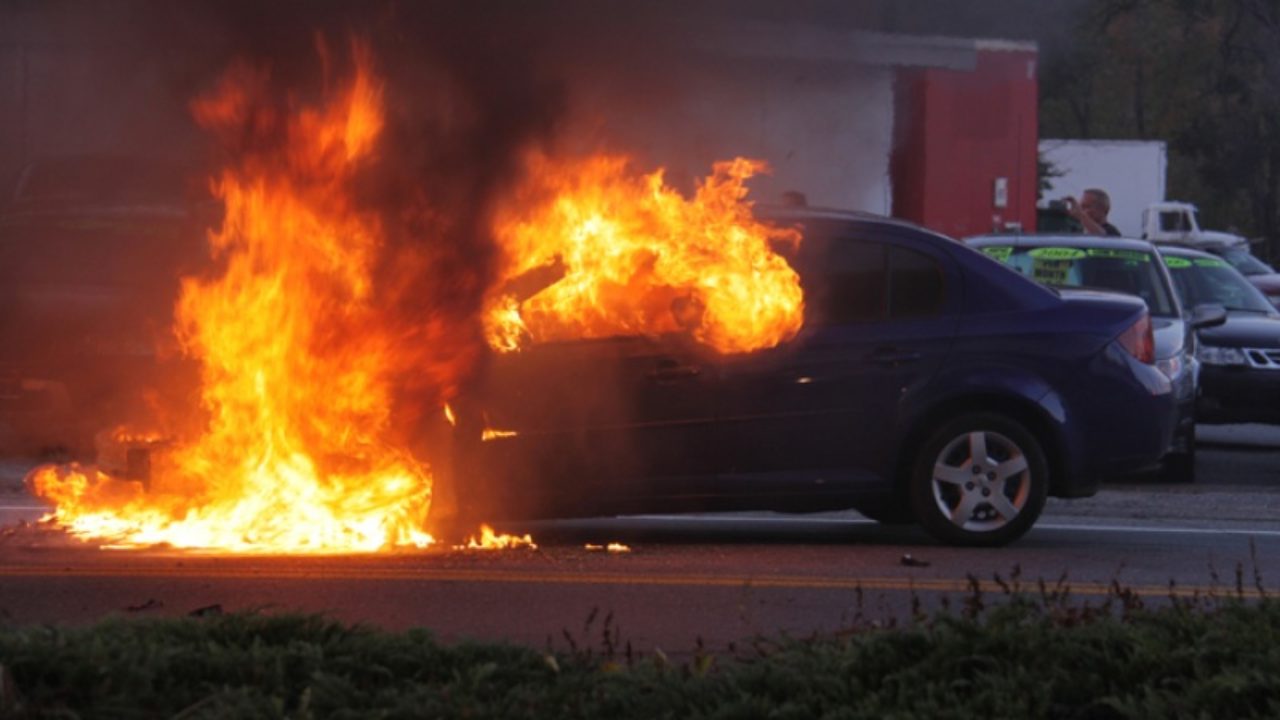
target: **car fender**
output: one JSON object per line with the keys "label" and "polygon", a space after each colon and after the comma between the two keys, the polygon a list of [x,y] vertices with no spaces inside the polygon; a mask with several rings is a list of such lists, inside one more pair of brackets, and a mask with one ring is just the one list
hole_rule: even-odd
{"label": "car fender", "polygon": [[1075,494],[1082,491],[1074,488],[1082,482],[1070,460],[1073,455],[1070,436],[1064,430],[1068,415],[1063,399],[1048,379],[1027,368],[1012,364],[1002,363],[981,367],[947,367],[940,370],[927,385],[904,397],[900,418],[903,426],[899,435],[905,439],[900,447],[895,478],[900,481],[906,477],[914,460],[915,450],[932,428],[951,417],[968,412],[1000,412],[1020,421],[1041,440],[1051,468],[1050,494]]}

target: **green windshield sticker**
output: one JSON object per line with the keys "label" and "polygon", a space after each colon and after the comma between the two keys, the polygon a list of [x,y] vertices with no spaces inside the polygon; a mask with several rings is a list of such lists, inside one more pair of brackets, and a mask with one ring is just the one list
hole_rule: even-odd
{"label": "green windshield sticker", "polygon": [[1181,269],[1188,268],[1192,266],[1191,260],[1185,258],[1171,257],[1165,256],[1164,261],[1167,267],[1172,268]]}
{"label": "green windshield sticker", "polygon": [[1044,260],[1076,260],[1086,257],[1086,253],[1082,250],[1074,248],[1060,247],[1043,247],[1030,250],[1028,254],[1033,258]]}
{"label": "green windshield sticker", "polygon": [[1229,265],[1225,260],[1199,258],[1194,260],[1194,265],[1201,267],[1225,267]]}
{"label": "green windshield sticker", "polygon": [[989,246],[981,249],[983,253],[1000,262],[1006,262],[1012,254],[1013,250],[1013,246]]}
{"label": "green windshield sticker", "polygon": [[1091,248],[1087,250],[1088,257],[1098,257],[1115,258],[1133,262],[1151,262],[1150,254],[1142,251],[1110,248]]}

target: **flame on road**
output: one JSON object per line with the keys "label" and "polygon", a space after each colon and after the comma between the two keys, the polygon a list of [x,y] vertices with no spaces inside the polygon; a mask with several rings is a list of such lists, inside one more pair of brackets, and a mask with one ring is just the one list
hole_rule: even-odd
{"label": "flame on road", "polygon": [[[91,468],[49,467],[37,470],[29,481],[38,495],[56,502],[53,518],[79,536],[113,539],[116,546],[164,544],[174,546],[262,552],[338,552],[427,545],[433,541],[425,529],[432,484],[427,466],[384,440],[390,417],[395,341],[380,320],[371,277],[382,240],[378,219],[354,206],[351,180],[358,169],[371,160],[382,124],[383,87],[371,73],[368,53],[357,49],[355,76],[321,105],[300,110],[283,124],[284,142],[225,169],[213,187],[226,208],[222,227],[210,235],[211,250],[225,264],[223,275],[209,280],[185,279],[177,308],[176,330],[185,350],[202,365],[201,400],[209,419],[201,436],[154,458],[150,485],[115,479]],[[193,104],[198,121],[213,129],[244,126],[258,76],[243,70],[229,75],[216,93]]]}
{"label": "flame on road", "polygon": [[536,550],[537,546],[529,534],[518,536],[496,533],[493,528],[485,524],[480,527],[481,533],[479,537],[473,536],[469,537],[465,544],[455,546],[455,549],[470,550],[489,550],[523,548]]}
{"label": "flame on road", "polygon": [[584,546],[586,550],[594,552],[600,552],[602,551],[615,554],[632,552],[630,546],[617,542],[610,542],[606,545],[594,544],[589,543]]}

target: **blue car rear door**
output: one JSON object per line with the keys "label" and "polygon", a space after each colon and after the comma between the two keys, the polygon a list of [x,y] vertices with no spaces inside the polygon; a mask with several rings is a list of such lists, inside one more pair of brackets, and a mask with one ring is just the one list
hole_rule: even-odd
{"label": "blue car rear door", "polygon": [[961,299],[960,274],[947,255],[926,243],[895,237],[872,239],[843,236],[828,240],[808,238],[798,262],[806,291],[806,327],[797,338],[775,349],[724,359],[717,413],[717,433],[724,456],[723,492],[742,494],[856,489],[882,482],[888,460],[897,446],[904,398],[918,390],[942,366],[954,335]]}

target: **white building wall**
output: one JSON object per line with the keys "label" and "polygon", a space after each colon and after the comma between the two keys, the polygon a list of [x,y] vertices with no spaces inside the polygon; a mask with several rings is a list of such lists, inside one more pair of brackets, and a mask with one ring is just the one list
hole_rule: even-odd
{"label": "white building wall", "polygon": [[624,84],[604,78],[585,81],[576,88],[577,111],[569,116],[583,119],[567,133],[585,145],[602,145],[630,151],[647,167],[664,166],[673,185],[691,190],[693,179],[707,175],[713,162],[741,155],[766,160],[773,173],[753,179],[751,198],[762,203],[777,203],[785,190],[804,192],[810,205],[891,214],[891,194],[889,164],[893,133],[893,72],[892,68],[845,65],[837,71],[770,68],[744,74],[742,67],[725,65],[691,77],[642,80]]}

